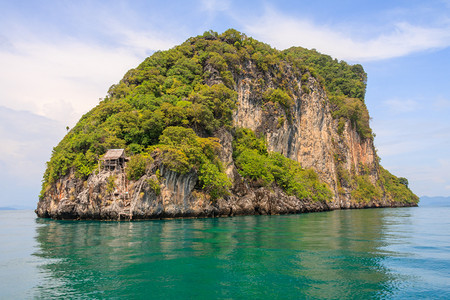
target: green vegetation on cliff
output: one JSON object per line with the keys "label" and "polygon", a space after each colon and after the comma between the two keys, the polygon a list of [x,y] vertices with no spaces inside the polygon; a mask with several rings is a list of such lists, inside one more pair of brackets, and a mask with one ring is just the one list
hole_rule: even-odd
{"label": "green vegetation on cliff", "polygon": [[419,199],[408,187],[407,180],[401,177],[399,178],[393,175],[387,170],[380,166],[380,179],[374,184],[371,183],[367,175],[356,176],[356,188],[352,193],[352,195],[355,200],[365,202],[373,200],[380,200],[383,195],[382,185],[384,187],[385,195],[388,200],[403,203],[418,203]]}
{"label": "green vegetation on cliff", "polygon": [[381,180],[384,185],[387,195],[390,200],[408,203],[418,203],[419,197],[414,194],[408,187],[408,179],[401,177],[397,177],[393,175],[387,170],[380,166],[381,176]]}
{"label": "green vegetation on cliff", "polygon": [[384,197],[391,201],[406,203],[418,203],[419,199],[408,187],[408,179],[401,177],[396,177],[384,168],[380,166],[380,170],[379,179],[374,183],[371,182],[368,172],[362,163],[360,166],[361,170],[360,175],[356,175],[356,171],[353,169],[353,175],[343,169],[341,164],[339,163],[337,169],[338,186],[341,194],[343,192],[342,188],[345,187],[353,189],[351,193],[353,199],[359,202],[379,201]]}
{"label": "green vegetation on cliff", "polygon": [[223,166],[216,153],[220,147],[219,141],[215,138],[210,137],[206,138],[199,138],[191,128],[177,127],[169,127],[165,129],[160,137],[160,144],[159,144],[148,149],[160,152],[163,165],[172,171],[183,174],[189,172],[193,167],[197,170],[200,188],[211,196],[212,200],[226,195],[228,190],[231,186],[231,182],[224,172]]}
{"label": "green vegetation on cliff", "polygon": [[326,201],[332,199],[332,193],[326,185],[320,181],[315,171],[311,169],[303,169],[299,163],[283,156],[282,154],[274,152],[268,152],[266,147],[264,138],[257,138],[254,132],[248,129],[238,128],[236,131],[236,138],[233,142],[233,154],[238,171],[242,176],[251,179],[255,185],[267,186],[275,183],[286,191],[289,195],[293,195],[301,199],[306,199],[314,201]]}
{"label": "green vegetation on cliff", "polygon": [[[218,157],[219,142],[212,137],[220,127],[232,131],[232,115],[237,106],[236,82],[254,66],[259,79],[254,91],[263,105],[268,103],[281,107],[290,121],[290,112],[295,104],[295,98],[302,93],[311,93],[307,83],[314,78],[324,85],[329,98],[334,117],[340,120],[340,124],[349,121],[362,138],[372,138],[369,122],[369,116],[364,101],[366,74],[360,65],[351,66],[315,51],[297,47],[280,51],[230,28],[222,34],[209,31],[167,51],[160,51],[145,59],[137,68],[129,70],[121,81],[110,88],[106,97],[93,109],[84,115],[76,125],[54,149],[44,175],[41,197],[55,181],[73,170],[79,178],[86,178],[97,168],[99,159],[110,148],[123,148],[132,155],[129,163],[128,178],[134,181],[144,174],[152,162],[152,155],[158,154],[164,166],[173,171],[183,173],[196,169],[199,179],[198,188],[215,198],[225,196],[231,184]],[[300,165],[276,153],[268,153],[263,142],[244,129],[237,129],[234,154],[241,175],[263,185],[277,184],[290,194],[314,200],[328,200],[331,195],[327,187],[320,183],[315,172],[311,170],[303,170]],[[293,85],[285,75],[288,71],[301,81],[301,89]],[[394,193],[399,189],[391,179]],[[285,122],[281,117],[279,124]]]}

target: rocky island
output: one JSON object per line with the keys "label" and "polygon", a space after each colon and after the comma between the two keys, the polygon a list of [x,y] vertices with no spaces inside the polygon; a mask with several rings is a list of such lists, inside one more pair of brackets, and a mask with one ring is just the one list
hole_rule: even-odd
{"label": "rocky island", "polygon": [[382,168],[373,143],[374,135],[369,126],[369,115],[364,100],[367,76],[361,65],[350,65],[314,51],[296,47],[280,51],[230,28],[222,34],[209,31],[169,50],[157,52],[143,61],[137,68],[129,70],[121,81],[110,88],[106,97],[94,108],[82,117],[54,149],[43,178],[42,189],[36,211],[38,216],[59,219],[86,219],[119,220],[299,213],[350,208],[417,206],[418,197],[412,193],[405,178],[398,178]]}

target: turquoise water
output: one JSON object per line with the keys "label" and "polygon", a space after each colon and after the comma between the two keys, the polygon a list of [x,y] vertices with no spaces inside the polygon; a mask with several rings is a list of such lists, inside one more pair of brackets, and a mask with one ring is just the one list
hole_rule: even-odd
{"label": "turquoise water", "polygon": [[60,221],[37,219],[32,211],[0,211],[0,299],[55,298],[99,299],[130,298],[161,298],[165,299],[186,298],[229,298],[285,299],[294,298],[361,299],[450,298],[450,207],[421,207],[415,208],[352,210],[284,216],[257,216],[226,218],[128,222]]}

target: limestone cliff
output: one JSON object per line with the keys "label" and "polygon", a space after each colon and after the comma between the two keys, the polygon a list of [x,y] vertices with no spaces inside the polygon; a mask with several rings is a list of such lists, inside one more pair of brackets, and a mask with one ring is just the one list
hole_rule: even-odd
{"label": "limestone cliff", "polygon": [[[187,217],[209,217],[260,214],[282,214],[330,210],[335,209],[418,205],[414,194],[402,195],[405,188],[396,177],[381,168],[373,143],[372,135],[365,135],[359,130],[355,112],[366,108],[361,99],[353,100],[345,94],[339,95],[351,107],[357,107],[349,118],[342,114],[343,108],[336,106],[323,82],[312,70],[304,67],[297,68],[287,60],[262,66],[254,51],[249,56],[244,53],[238,62],[231,63],[235,58],[225,55],[227,65],[220,64],[215,53],[201,63],[194,49],[193,58],[202,70],[193,71],[192,65],[187,68],[205,83],[205,88],[197,85],[187,92],[181,90],[180,76],[168,83],[158,77],[163,72],[170,73],[170,67],[152,66],[152,70],[145,65],[129,72],[121,83],[110,92],[111,101],[96,108],[100,117],[93,118],[90,113],[83,117],[74,133],[68,137],[72,144],[67,149],[80,149],[83,154],[73,155],[73,165],[53,173],[51,160],[45,178],[45,184],[36,212],[38,216],[62,219],[101,219],[118,220]],[[276,182],[265,183],[245,176],[235,161],[233,142],[236,138],[235,128],[247,128],[264,138],[268,152],[277,152],[294,161],[299,162],[304,169],[312,169],[331,191],[329,199],[316,201],[309,197],[302,198]],[[198,136],[217,138],[220,145],[216,150],[219,172],[224,172],[230,183],[218,197],[211,197],[202,166],[187,163],[184,171],[174,168],[151,139],[158,124],[173,124],[177,107],[184,109],[186,119],[178,124],[193,128]],[[94,149],[104,149],[90,140],[89,148],[77,139],[90,130],[92,124],[101,124],[109,122],[124,112],[124,106],[134,104],[126,118],[141,118],[135,127],[141,130],[139,137],[140,144],[128,142],[126,134],[118,135],[112,140],[103,130],[99,140],[117,147],[124,145],[129,150],[139,149],[144,154],[142,145],[147,145],[149,158],[144,172],[137,178],[132,178],[124,172],[110,171],[97,168],[98,155],[88,169],[89,158],[95,154]],[[160,86],[148,88],[160,89],[152,94],[160,97],[160,108],[147,114],[138,92],[145,83],[139,76],[160,81]],[[201,44],[202,49],[219,40],[236,48],[226,50],[240,55],[244,46],[248,49],[256,48],[254,43],[247,47],[248,38],[241,36],[234,44],[229,35],[224,38],[206,35],[194,41],[187,42],[189,46]],[[203,114],[204,124],[201,119],[187,116],[188,110],[198,104],[204,95],[217,105],[211,109],[215,119],[208,119],[208,114]],[[208,89],[224,83],[231,92],[221,99]],[[271,100],[266,93],[276,90],[285,91],[287,102]],[[232,92],[237,94],[228,118],[223,102],[233,97]],[[152,122],[159,114],[172,117],[161,123]],[[161,105],[169,95],[174,104]],[[161,140],[162,127],[155,136]],[[55,147],[53,159],[60,154]],[[149,129],[141,129],[152,120]],[[162,85],[168,85],[169,89],[161,89]],[[133,77],[139,70],[141,75]]]}
{"label": "limestone cliff", "polygon": [[[374,184],[379,180],[379,168],[372,138],[362,139],[351,126],[350,121],[345,122],[343,133],[338,134],[338,121],[332,117],[328,99],[324,90],[314,78],[310,76],[307,83],[308,93],[302,92],[302,82],[288,71],[286,75],[293,91],[294,106],[291,111],[291,122],[285,121],[280,126],[279,119],[289,119],[285,111],[277,109],[271,105],[261,106],[256,95],[251,91],[257,79],[251,76],[258,73],[255,66],[250,63],[247,67],[250,71],[238,81],[238,106],[234,116],[234,121],[237,126],[251,129],[257,132],[263,133],[266,137],[269,150],[278,152],[291,159],[298,161],[304,168],[313,168],[319,175],[332,189],[334,193],[333,201],[329,205],[334,208],[344,207],[348,208],[353,206],[349,189],[344,188],[340,194],[339,189],[339,180],[337,171],[339,166],[349,173],[353,171],[356,175],[360,175],[360,164],[369,170],[370,181]],[[373,205],[389,205],[383,200]]]}

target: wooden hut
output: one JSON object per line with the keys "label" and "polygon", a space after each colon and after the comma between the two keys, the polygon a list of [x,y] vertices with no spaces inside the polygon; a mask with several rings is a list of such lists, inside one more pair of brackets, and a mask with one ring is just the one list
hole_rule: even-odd
{"label": "wooden hut", "polygon": [[124,170],[126,160],[127,161],[128,160],[125,154],[125,150],[123,149],[109,149],[103,157],[101,158],[102,162],[102,168],[105,170],[112,171],[116,171],[120,172]]}

